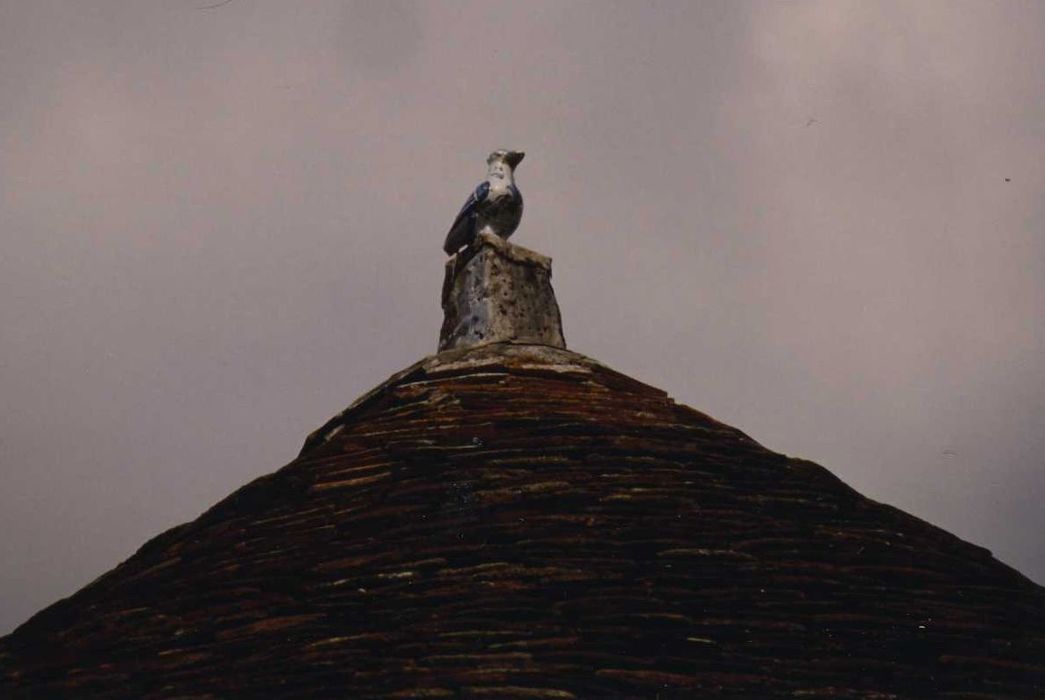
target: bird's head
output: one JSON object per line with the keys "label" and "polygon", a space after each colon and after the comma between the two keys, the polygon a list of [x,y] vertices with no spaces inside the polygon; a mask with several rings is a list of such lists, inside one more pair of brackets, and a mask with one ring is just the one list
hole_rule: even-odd
{"label": "bird's head", "polygon": [[487,162],[491,172],[506,167],[509,172],[512,172],[524,158],[525,153],[518,151],[505,150],[501,149],[493,152],[488,157]]}

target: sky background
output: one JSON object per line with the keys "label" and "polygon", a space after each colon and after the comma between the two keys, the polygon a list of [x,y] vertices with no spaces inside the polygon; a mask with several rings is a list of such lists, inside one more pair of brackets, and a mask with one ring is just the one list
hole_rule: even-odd
{"label": "sky background", "polygon": [[527,151],[517,177],[528,207],[513,241],[551,256],[568,345],[749,433],[771,449],[817,461],[869,497],[897,506],[980,545],[1041,584],[1045,568],[1045,3],[1035,2],[434,2],[354,2],[219,0],[0,0],[0,635],[119,563],[153,535],[196,517],[235,488],[292,460],[308,433],[384,378],[436,349],[445,231],[497,147]]}

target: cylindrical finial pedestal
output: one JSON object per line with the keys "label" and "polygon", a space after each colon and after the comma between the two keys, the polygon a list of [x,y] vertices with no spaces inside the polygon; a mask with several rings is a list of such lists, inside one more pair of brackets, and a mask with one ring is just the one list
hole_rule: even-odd
{"label": "cylindrical finial pedestal", "polygon": [[560,313],[551,284],[551,259],[522,247],[511,244],[497,236],[482,232],[474,244],[447,262],[442,297],[444,320],[440,335],[439,352],[489,343],[508,342],[539,344],[565,348]]}

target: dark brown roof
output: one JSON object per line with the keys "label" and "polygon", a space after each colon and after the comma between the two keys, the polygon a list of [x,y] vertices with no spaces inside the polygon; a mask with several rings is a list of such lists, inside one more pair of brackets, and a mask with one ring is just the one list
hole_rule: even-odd
{"label": "dark brown roof", "polygon": [[743,434],[587,358],[564,350],[503,344],[431,357],[391,379],[313,435],[296,461],[245,486],[196,520],[153,539],[127,561],[67,600],[52,605],[0,642],[0,697],[266,698],[455,697],[491,698],[688,697],[710,695],[768,698],[1045,697],[1045,591],[978,548],[894,508],[864,498],[817,465],[770,452]]}

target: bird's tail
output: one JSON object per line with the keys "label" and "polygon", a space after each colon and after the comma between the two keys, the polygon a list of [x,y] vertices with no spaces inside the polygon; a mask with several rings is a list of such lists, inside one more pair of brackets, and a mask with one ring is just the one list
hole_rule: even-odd
{"label": "bird's tail", "polygon": [[451,255],[455,254],[463,247],[471,243],[474,238],[474,220],[470,216],[469,219],[461,222],[452,228],[447,235],[443,248],[447,255]]}

